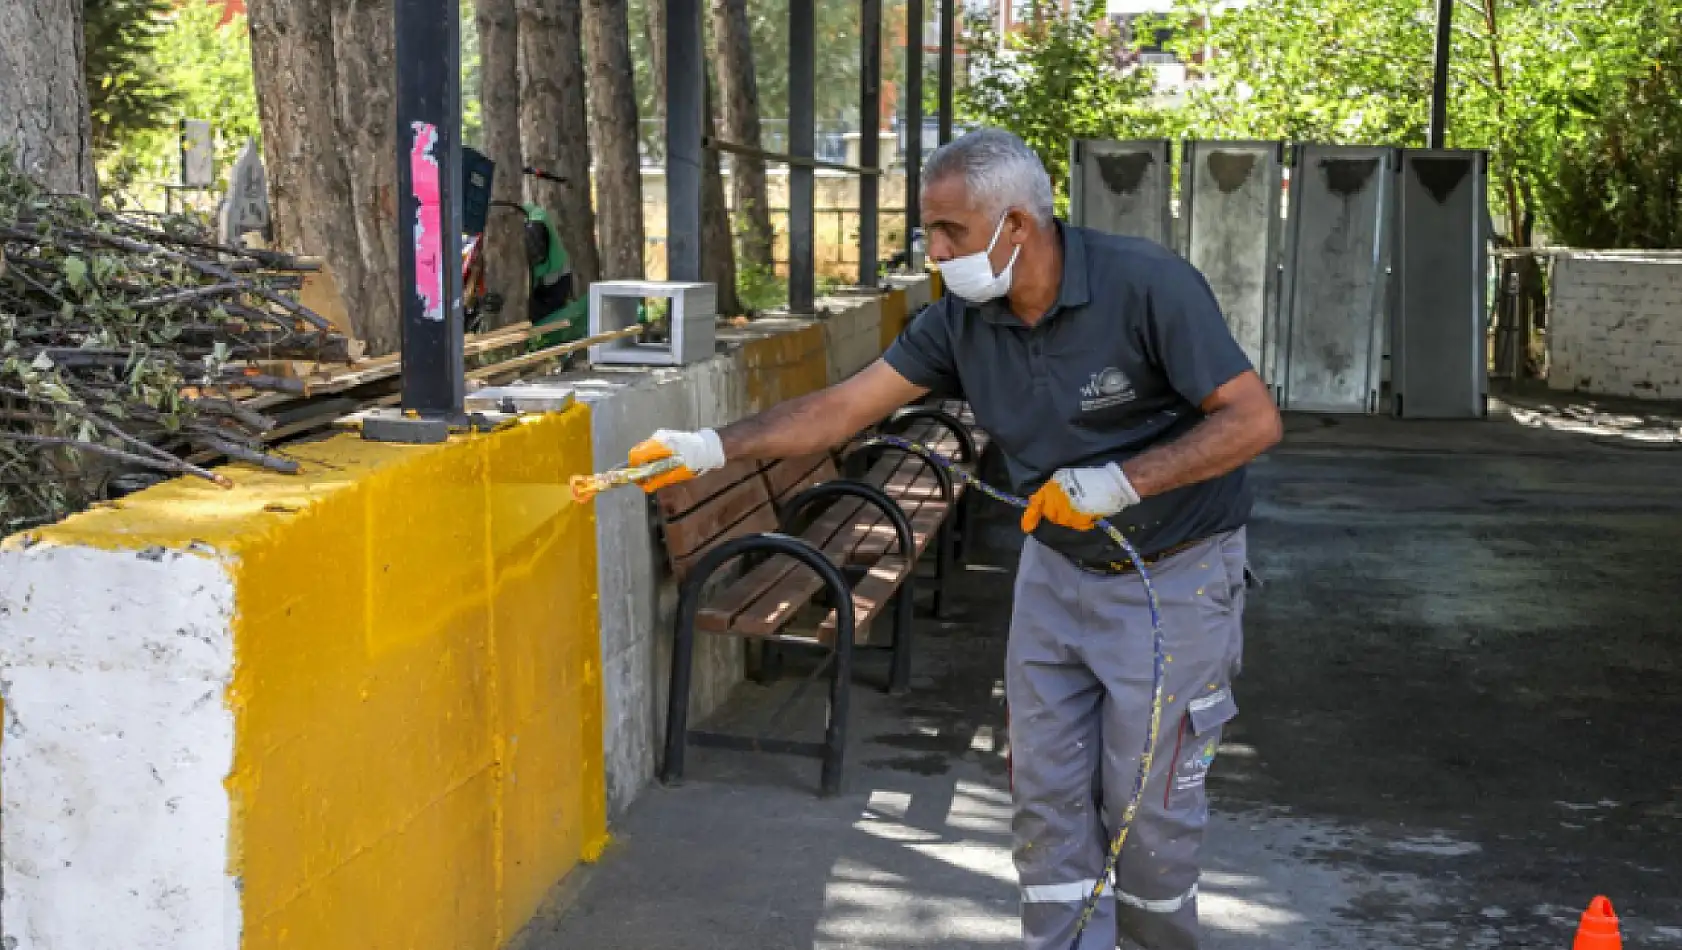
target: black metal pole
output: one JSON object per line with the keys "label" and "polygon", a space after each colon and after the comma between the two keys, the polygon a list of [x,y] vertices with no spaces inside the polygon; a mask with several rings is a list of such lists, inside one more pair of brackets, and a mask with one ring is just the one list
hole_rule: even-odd
{"label": "black metal pole", "polygon": [[[789,138],[788,151],[792,156],[809,159],[815,156],[815,0],[790,0],[788,56]],[[789,252],[788,279],[790,312],[813,313],[815,294],[815,168],[796,164],[789,169]]]}
{"label": "black metal pole", "polygon": [[956,27],[955,0],[939,0],[941,21],[938,78],[939,112],[939,144],[944,145],[953,139]]}
{"label": "black metal pole", "polygon": [[[860,166],[870,169],[880,169],[881,54],[882,0],[861,0]],[[858,178],[859,210],[859,266],[858,285],[866,287],[877,287],[880,255],[879,227],[880,179],[879,174],[864,174]]]}
{"label": "black metal pole", "polygon": [[667,10],[666,53],[667,73],[667,261],[669,281],[701,281],[702,153],[704,128],[705,80],[702,0],[669,0]]}
{"label": "black metal pole", "polygon": [[401,334],[401,407],[424,416],[460,417],[464,392],[461,264],[459,0],[396,0],[394,12],[396,79],[398,226]]}
{"label": "black metal pole", "polygon": [[1448,86],[1452,39],[1451,22],[1455,0],[1438,0],[1430,122],[1428,130],[1428,145],[1432,148],[1443,148],[1448,120]]}
{"label": "black metal pole", "polygon": [[920,196],[923,112],[924,0],[907,0],[908,35],[906,44],[905,121],[906,125],[905,148],[905,227],[904,244],[908,265],[915,270],[920,262],[912,259],[914,231],[920,227]]}

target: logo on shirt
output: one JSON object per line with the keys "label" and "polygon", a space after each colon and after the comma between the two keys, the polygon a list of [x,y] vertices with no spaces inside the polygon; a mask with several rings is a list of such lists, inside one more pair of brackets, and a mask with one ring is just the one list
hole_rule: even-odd
{"label": "logo on shirt", "polygon": [[1088,383],[1081,390],[1081,410],[1088,412],[1100,410],[1123,404],[1137,398],[1130,379],[1119,368],[1109,367],[1091,375]]}

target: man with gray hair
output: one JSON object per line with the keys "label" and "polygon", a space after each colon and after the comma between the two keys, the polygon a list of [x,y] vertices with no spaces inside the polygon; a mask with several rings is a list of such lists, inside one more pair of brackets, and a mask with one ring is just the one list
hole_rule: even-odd
{"label": "man with gray hair", "polygon": [[684,467],[645,485],[649,491],[739,459],[792,458],[832,447],[928,392],[962,396],[1003,455],[1014,490],[1030,498],[1011,621],[1005,678],[1013,762],[1014,836],[1026,950],[1070,950],[1084,902],[1098,883],[1115,827],[1130,797],[1152,710],[1153,633],[1145,592],[1134,568],[1095,523],[1108,518],[1144,556],[1160,601],[1167,658],[1162,726],[1140,812],[1079,949],[1194,950],[1199,945],[1196,904],[1199,850],[1208,809],[1204,781],[1224,727],[1237,713],[1231,682],[1239,667],[1250,495],[1243,467],[1280,438],[1282,425],[1272,399],[1228,329],[1206,280],[1184,259],[1151,242],[1074,227],[1055,219],[1051,183],[1036,154],[1009,132],[983,128],[951,142],[930,156],[920,198],[929,246],[948,293],[921,313],[880,360],[848,380],[713,432],[658,432],[631,452],[633,464],[676,455]]}

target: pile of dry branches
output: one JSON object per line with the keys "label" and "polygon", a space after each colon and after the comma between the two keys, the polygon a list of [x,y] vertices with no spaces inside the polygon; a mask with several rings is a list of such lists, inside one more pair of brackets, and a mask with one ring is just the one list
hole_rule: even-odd
{"label": "pile of dry branches", "polygon": [[254,364],[269,360],[349,361],[351,344],[322,318],[296,302],[302,266],[282,255],[217,246],[206,223],[185,217],[113,213],[79,197],[45,193],[16,171],[11,156],[0,150],[0,535],[60,518],[98,501],[180,473],[218,481],[219,477],[184,458],[212,454],[291,472],[296,466],[266,450],[261,435],[276,423],[238,401],[253,390],[302,388],[293,380],[262,374]]}

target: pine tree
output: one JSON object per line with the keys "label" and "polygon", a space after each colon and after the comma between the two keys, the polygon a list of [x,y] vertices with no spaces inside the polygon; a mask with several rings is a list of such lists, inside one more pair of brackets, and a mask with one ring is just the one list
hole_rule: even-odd
{"label": "pine tree", "polygon": [[95,150],[104,151],[114,146],[127,133],[161,128],[168,123],[175,96],[160,80],[161,71],[153,56],[159,38],[168,27],[171,8],[168,0],[84,0],[85,76],[89,100]]}

